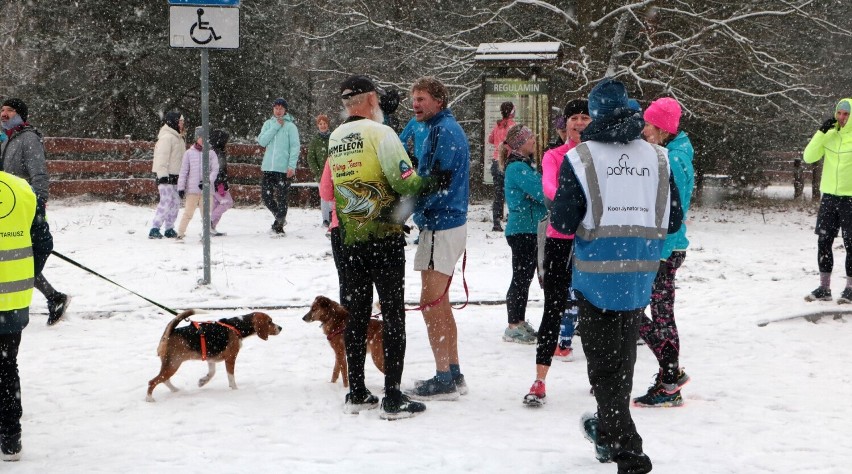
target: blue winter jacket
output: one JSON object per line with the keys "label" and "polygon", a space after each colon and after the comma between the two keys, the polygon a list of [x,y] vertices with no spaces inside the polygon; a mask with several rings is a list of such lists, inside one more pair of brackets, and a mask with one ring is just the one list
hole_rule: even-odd
{"label": "blue winter jacket", "polygon": [[681,130],[666,146],[668,153],[671,174],[676,184],[679,193],[684,223],[677,232],[668,235],[665,241],[661,259],[666,260],[670,257],[673,251],[683,251],[687,249],[689,242],[686,236],[686,227],[685,223],[694,186],[694,174],[693,161],[694,151],[688,136]]}
{"label": "blue winter jacket", "polygon": [[469,145],[467,137],[449,109],[444,109],[425,122],[430,131],[425,143],[423,155],[418,164],[418,175],[425,177],[430,175],[433,169],[453,171],[450,186],[446,190],[420,196],[415,206],[414,221],[422,230],[445,230],[458,227],[466,223],[469,197],[469,174],[470,156]]}
{"label": "blue winter jacket", "polygon": [[273,116],[264,123],[260,133],[257,137],[258,144],[265,148],[261,171],[268,171],[285,173],[289,170],[295,171],[300,152],[300,144],[298,131],[290,114],[284,114],[284,125],[279,124],[277,118]]}
{"label": "blue winter jacket", "polygon": [[505,182],[504,187],[505,199],[508,209],[508,220],[505,230],[505,236],[517,234],[536,234],[539,221],[545,216],[547,211],[544,202],[544,196],[541,175],[532,168],[529,160],[512,154],[505,169]]}
{"label": "blue winter jacket", "polygon": [[408,141],[409,139],[413,140],[413,154],[419,161],[423,156],[423,151],[427,137],[428,137],[429,129],[426,123],[419,122],[413,117],[408,123],[400,134],[400,139],[408,151]]}

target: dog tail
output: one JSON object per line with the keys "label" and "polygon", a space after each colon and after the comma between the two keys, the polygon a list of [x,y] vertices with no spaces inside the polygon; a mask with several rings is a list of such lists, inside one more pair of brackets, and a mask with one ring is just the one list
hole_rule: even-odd
{"label": "dog tail", "polygon": [[179,323],[188,318],[198,311],[191,309],[182,312],[174,317],[167,325],[162,336],[157,349],[157,355],[162,358],[167,352],[168,341],[175,328]]}

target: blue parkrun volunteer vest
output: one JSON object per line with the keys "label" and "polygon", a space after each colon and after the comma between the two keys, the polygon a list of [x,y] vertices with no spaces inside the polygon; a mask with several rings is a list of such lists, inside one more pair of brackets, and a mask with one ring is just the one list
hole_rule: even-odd
{"label": "blue parkrun volunteer vest", "polygon": [[566,155],[586,195],[587,211],[575,235],[572,287],[582,293],[584,298],[597,308],[616,311],[624,311],[642,308],[649,305],[652,285],[660,264],[660,258],[667,232],[670,211],[669,168],[665,149],[640,140],[634,140],[627,144],[592,142],[583,142]]}

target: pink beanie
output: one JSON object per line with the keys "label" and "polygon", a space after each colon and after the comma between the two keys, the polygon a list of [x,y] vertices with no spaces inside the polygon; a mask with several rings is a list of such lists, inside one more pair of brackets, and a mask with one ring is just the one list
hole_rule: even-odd
{"label": "pink beanie", "polygon": [[667,97],[663,97],[652,102],[644,112],[644,118],[645,122],[649,123],[673,135],[677,133],[682,111],[680,106],[675,99]]}

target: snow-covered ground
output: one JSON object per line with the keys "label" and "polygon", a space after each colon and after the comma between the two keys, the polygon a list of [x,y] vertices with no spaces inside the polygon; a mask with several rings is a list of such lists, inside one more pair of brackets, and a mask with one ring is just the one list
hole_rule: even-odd
{"label": "snow-covered ground", "polygon": [[[534,348],[501,341],[506,322],[505,305],[473,305],[457,313],[462,367],[471,391],[457,402],[432,402],[420,417],[394,422],[381,421],[375,409],[356,416],[341,413],[345,389],[329,383],[334,357],[318,325],[300,320],[315,294],[336,295],[336,275],[318,209],[291,209],[284,239],[269,236],[270,215],[260,207],[234,209],[225,215],[219,228],[229,234],[212,240],[213,284],[199,288],[202,269],[199,217],[192,222],[186,243],[147,239],[152,208],[77,199],[51,202],[49,213],[57,250],[145,296],[174,308],[224,308],[196,318],[209,319],[242,314],[255,307],[287,307],[269,312],[284,331],[267,342],[247,338],[236,366],[237,391],[229,390],[223,368],[204,389],[195,383],[207,370],[202,362],[187,362],[172,380],[182,391],[173,394],[161,385],[155,390],[156,403],[145,403],[146,382],[159,371],[156,347],[169,315],[137,297],[52,256],[44,273],[58,289],[75,296],[66,321],[47,328],[44,297],[35,293],[30,326],[25,330],[19,358],[23,390],[23,460],[1,466],[3,472],[265,472],[360,473],[375,472],[614,473],[615,465],[597,463],[579,428],[580,415],[596,406],[589,392],[582,349],[574,363],[555,362],[548,378],[548,404],[536,410],[520,404],[534,378]],[[677,312],[682,341],[682,361],[693,381],[684,389],[685,407],[674,409],[632,409],[656,473],[846,473],[852,461],[852,370],[849,363],[850,317],[757,323],[816,312],[845,310],[832,302],[804,303],[803,296],[818,284],[812,209],[725,210],[693,209],[688,227],[692,244],[678,278]],[[510,279],[510,251],[502,235],[490,232],[489,207],[477,204],[470,213],[467,278],[473,301],[502,300]],[[421,316],[414,311],[408,315],[408,343],[404,383],[432,375],[434,368]],[[640,346],[633,395],[643,394],[657,368],[649,349]],[[413,303],[419,295],[419,275],[410,270],[414,246],[407,250],[406,299]],[[541,319],[542,292],[534,282],[527,316],[536,326]],[[367,384],[376,393],[381,393],[382,377],[368,361]],[[465,299],[459,278],[450,290],[453,301]],[[833,284],[835,294],[843,288],[843,271],[837,270]],[[837,249],[835,259],[842,270],[843,250]]]}

